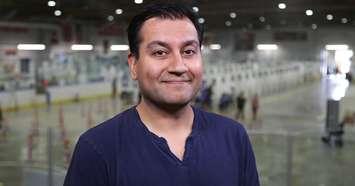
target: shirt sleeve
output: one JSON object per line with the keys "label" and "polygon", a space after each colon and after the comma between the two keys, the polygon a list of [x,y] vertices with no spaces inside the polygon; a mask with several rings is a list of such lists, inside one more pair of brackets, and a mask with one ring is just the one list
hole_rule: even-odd
{"label": "shirt sleeve", "polygon": [[258,173],[256,163],[255,156],[253,151],[252,146],[250,142],[249,137],[244,128],[243,129],[243,140],[244,164],[244,168],[243,172],[244,172],[243,186],[260,186]]}
{"label": "shirt sleeve", "polygon": [[64,181],[64,186],[108,186],[108,179],[107,166],[103,158],[101,153],[96,149],[95,145],[86,140],[87,139],[80,137],[74,151],[70,165]]}

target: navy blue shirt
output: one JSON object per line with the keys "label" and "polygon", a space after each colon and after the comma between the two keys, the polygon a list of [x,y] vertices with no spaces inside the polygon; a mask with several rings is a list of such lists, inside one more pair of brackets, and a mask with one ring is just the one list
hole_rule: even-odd
{"label": "navy blue shirt", "polygon": [[142,122],[135,107],[132,107],[109,120],[85,132],[78,140],[65,180],[64,186],[260,186],[253,151],[247,133],[243,127],[231,119],[194,108],[194,118],[192,132],[186,141],[183,161],[179,160],[170,150],[165,139],[157,136],[149,131]]}

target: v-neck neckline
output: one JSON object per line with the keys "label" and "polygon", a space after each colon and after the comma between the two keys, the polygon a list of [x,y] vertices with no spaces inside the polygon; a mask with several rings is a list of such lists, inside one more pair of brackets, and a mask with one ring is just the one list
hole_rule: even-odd
{"label": "v-neck neckline", "polygon": [[193,121],[191,133],[189,135],[186,139],[185,144],[185,148],[182,160],[179,159],[170,149],[168,145],[167,140],[163,137],[161,137],[150,131],[144,123],[141,118],[136,107],[138,106],[134,106],[133,109],[135,114],[138,121],[137,123],[139,126],[144,132],[151,140],[154,145],[163,153],[165,153],[170,157],[169,159],[173,160],[176,165],[178,165],[182,166],[186,165],[191,157],[191,153],[194,139],[198,136],[199,129],[200,127],[198,121],[198,112],[192,105],[191,107],[193,111],[194,116]]}

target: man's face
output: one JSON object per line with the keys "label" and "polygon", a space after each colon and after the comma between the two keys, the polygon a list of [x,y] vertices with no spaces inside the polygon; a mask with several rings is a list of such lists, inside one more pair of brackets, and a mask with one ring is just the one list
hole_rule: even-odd
{"label": "man's face", "polygon": [[128,59],[132,78],[138,81],[139,87],[144,100],[156,104],[166,106],[182,106],[188,104],[195,95],[200,87],[202,76],[202,63],[201,54],[197,31],[192,23],[189,19],[178,19],[174,20],[157,18],[151,18],[144,23],[140,31],[140,37],[139,56],[138,60],[135,56],[130,55]]}

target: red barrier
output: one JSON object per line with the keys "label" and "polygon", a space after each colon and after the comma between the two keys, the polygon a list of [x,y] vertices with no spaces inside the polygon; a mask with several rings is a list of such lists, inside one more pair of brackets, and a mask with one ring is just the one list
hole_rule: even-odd
{"label": "red barrier", "polygon": [[63,140],[64,152],[64,161],[67,167],[68,164],[69,166],[71,156],[70,145],[70,140],[66,138],[66,139]]}
{"label": "red barrier", "polygon": [[64,117],[64,111],[62,106],[60,106],[59,111],[59,127],[60,135],[63,145],[63,150],[64,160],[65,166],[68,166],[70,162],[71,151],[70,150],[70,142],[67,136],[67,131],[65,126]]}
{"label": "red barrier", "polygon": [[33,144],[33,137],[34,137],[32,133],[30,133],[27,138],[27,161],[32,162],[32,158]]}

